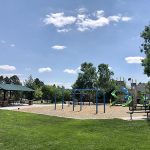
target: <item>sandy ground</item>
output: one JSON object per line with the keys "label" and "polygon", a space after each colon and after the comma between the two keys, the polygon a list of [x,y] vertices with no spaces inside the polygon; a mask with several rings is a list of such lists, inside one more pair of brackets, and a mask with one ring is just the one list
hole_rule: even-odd
{"label": "sandy ground", "polygon": [[[104,113],[104,107],[103,105],[99,105],[98,110],[98,114],[96,114],[96,107],[95,105],[87,106],[89,105],[84,105],[82,109],[82,111],[80,111],[80,107],[79,105],[75,106],[75,111],[73,111],[73,109],[72,105],[68,106],[69,105],[64,105],[64,109],[62,111],[62,107],[59,103],[59,105],[57,105],[57,110],[54,110],[54,105],[44,105],[38,104],[40,105],[22,106],[17,106],[5,108],[1,108],[4,109],[5,109],[17,111],[28,112],[32,113],[48,115],[53,116],[64,117],[68,118],[81,119],[110,119],[117,118],[126,120],[130,120],[130,114],[128,114],[129,110],[128,107],[117,106],[113,106],[111,107],[108,105],[106,105],[106,113]],[[146,119],[146,114],[144,113],[136,113],[134,114],[133,115],[133,120],[141,120]]]}

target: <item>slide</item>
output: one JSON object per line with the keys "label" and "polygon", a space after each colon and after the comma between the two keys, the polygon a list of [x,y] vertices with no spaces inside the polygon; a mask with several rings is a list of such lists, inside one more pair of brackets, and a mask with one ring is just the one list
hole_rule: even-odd
{"label": "slide", "polygon": [[121,105],[124,107],[130,106],[129,105],[132,101],[132,96],[128,96],[128,100],[124,103]]}
{"label": "slide", "polygon": [[115,89],[111,94],[116,100],[111,103],[111,106],[113,106],[118,102],[119,98],[116,94],[117,91]]}
{"label": "slide", "polygon": [[140,104],[147,105],[149,105],[148,98],[148,97],[143,94],[141,97]]}
{"label": "slide", "polygon": [[[121,86],[120,91],[125,95],[124,98],[126,101],[126,102],[121,105],[124,107],[129,106],[129,105],[132,101],[132,96],[130,96],[128,89],[124,87],[122,87]],[[111,94],[116,100],[111,103],[111,107],[112,106],[116,105],[119,101],[120,97],[116,95],[116,92],[118,91],[114,90]]]}

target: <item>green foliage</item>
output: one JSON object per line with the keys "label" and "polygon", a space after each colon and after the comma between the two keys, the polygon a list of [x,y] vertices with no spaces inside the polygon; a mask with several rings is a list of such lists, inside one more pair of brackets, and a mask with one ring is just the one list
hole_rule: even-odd
{"label": "green foliage", "polygon": [[111,90],[112,90],[113,85],[114,83],[115,85],[114,80],[110,80],[113,78],[111,78],[114,74],[111,70],[110,72],[109,66],[106,64],[100,64],[98,67],[98,83],[97,81],[98,86],[102,91],[107,92]]}
{"label": "green foliage", "polygon": [[19,77],[16,75],[10,77],[11,84],[21,85],[21,83]]}
{"label": "green foliage", "polygon": [[74,85],[73,84],[73,88],[94,88],[96,87],[96,83],[97,79],[96,68],[92,65],[94,64],[90,63],[84,62],[86,63],[81,64],[81,71],[78,75],[78,77]]}
{"label": "green foliage", "polygon": [[2,76],[0,76],[0,83],[3,83],[4,81],[4,77]]}
{"label": "green foliage", "polygon": [[34,89],[38,88],[42,88],[40,87],[44,86],[44,82],[40,81],[39,78],[35,78],[37,79],[34,79],[33,84]]}
{"label": "green foliage", "polygon": [[116,84],[115,80],[112,79],[112,76],[115,74],[108,68],[110,67],[106,64],[100,64],[98,67],[98,71],[96,71],[96,67],[94,67],[92,63],[88,63],[86,62],[82,64],[81,65],[81,71],[78,75],[78,77],[76,81],[73,86],[73,88],[98,88],[102,90],[104,92],[108,92],[115,88],[116,88]]}
{"label": "green foliage", "polygon": [[[32,75],[30,75],[27,80],[25,80],[24,84],[25,86],[35,90],[34,85],[34,81],[32,77]],[[34,99],[34,97],[33,93],[29,92],[24,92],[25,98],[28,99]]]}
{"label": "green foliage", "polygon": [[150,82],[149,80],[146,87],[147,93],[150,93]]}
{"label": "green foliage", "polygon": [[146,57],[145,57],[143,61],[142,59],[142,66],[144,66],[144,73],[147,74],[148,77],[150,77],[150,25],[148,26],[146,26],[144,30],[141,35],[141,36],[144,40],[143,44],[141,44],[142,48],[141,46],[141,52],[145,53]]}
{"label": "green foliage", "polygon": [[34,89],[34,81],[32,75],[30,75],[26,81],[25,79],[24,85],[27,87]]}
{"label": "green foliage", "polygon": [[3,80],[3,83],[7,84],[11,84],[11,82],[10,78],[6,76]]}
{"label": "green foliage", "polygon": [[149,134],[150,130],[150,121],[125,121],[117,119],[107,120],[95,120],[97,119],[89,120],[85,120],[71,119],[56,117],[52,117],[44,115],[40,115],[28,113],[17,112],[0,110],[0,116],[1,120],[0,127],[0,149],[3,150],[64,150],[150,150],[150,143],[149,145],[150,138]]}
{"label": "green foliage", "polygon": [[38,100],[42,98],[43,93],[41,89],[42,88],[37,88],[34,93],[35,100],[36,99]]}

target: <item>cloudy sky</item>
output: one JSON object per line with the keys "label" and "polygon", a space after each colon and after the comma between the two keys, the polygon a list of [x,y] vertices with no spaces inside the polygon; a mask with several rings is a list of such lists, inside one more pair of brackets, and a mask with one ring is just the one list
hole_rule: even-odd
{"label": "cloudy sky", "polygon": [[148,81],[148,78],[143,73],[143,69],[140,63],[144,55],[140,53],[140,45],[142,41],[140,34],[144,28],[144,26],[149,24],[150,18],[150,1],[148,0],[122,0],[77,0],[73,1],[69,0],[29,0],[31,1],[23,0],[0,0],[0,50],[1,54],[0,63],[0,75],[11,75],[16,74],[23,80],[31,74],[35,77],[39,77],[43,81],[50,84],[56,83],[57,84],[62,84],[68,87],[74,82],[80,69],[80,64],[86,61],[91,62],[96,66],[101,63],[105,63],[108,64],[115,74],[115,78],[125,77],[126,79],[130,77],[142,82]]}

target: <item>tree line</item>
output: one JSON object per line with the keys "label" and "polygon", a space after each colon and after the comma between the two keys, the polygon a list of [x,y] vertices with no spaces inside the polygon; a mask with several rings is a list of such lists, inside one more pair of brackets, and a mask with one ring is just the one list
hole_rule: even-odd
{"label": "tree line", "polygon": [[[32,75],[31,75],[22,83],[17,75],[12,75],[14,76],[8,77],[0,76],[0,83],[10,84],[23,85],[32,89],[35,90],[34,94],[29,92],[12,92],[12,98],[18,100],[20,98],[30,99],[39,100],[43,100],[52,102],[54,101],[55,93],[57,97],[57,101],[61,101],[62,97],[63,94],[66,101],[70,99],[70,90],[66,89],[62,86],[62,87],[54,85],[45,85],[43,81],[42,81],[38,78],[33,79]],[[2,99],[3,95],[3,93],[1,90],[0,92],[0,96]],[[7,93],[7,97],[9,95],[8,91]]]}

